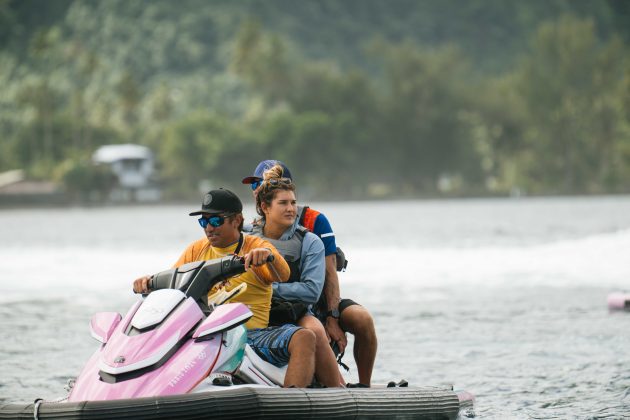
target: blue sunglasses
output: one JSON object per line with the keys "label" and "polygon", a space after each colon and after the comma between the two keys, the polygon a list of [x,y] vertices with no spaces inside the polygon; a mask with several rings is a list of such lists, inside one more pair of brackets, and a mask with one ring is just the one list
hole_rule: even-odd
{"label": "blue sunglasses", "polygon": [[256,180],[251,183],[251,187],[254,192],[260,185],[261,185],[263,181],[261,180]]}
{"label": "blue sunglasses", "polygon": [[198,222],[201,227],[205,229],[209,223],[212,227],[219,227],[223,225],[225,221],[225,219],[233,215],[229,214],[226,214],[228,215],[214,215],[207,217],[203,217],[203,216],[198,219]]}

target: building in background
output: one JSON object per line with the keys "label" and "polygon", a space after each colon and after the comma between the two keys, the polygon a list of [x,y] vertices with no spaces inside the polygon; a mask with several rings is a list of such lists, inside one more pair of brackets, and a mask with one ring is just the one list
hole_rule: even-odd
{"label": "building in background", "polygon": [[64,193],[62,186],[52,181],[44,181],[28,180],[25,175],[24,171],[18,169],[0,173],[0,207],[9,206],[31,206],[54,205],[63,204],[67,202],[67,197]]}
{"label": "building in background", "polygon": [[151,150],[144,146],[133,144],[104,145],[95,151],[92,157],[93,162],[98,165],[107,165],[118,180],[110,192],[109,200],[113,202],[146,202],[159,201],[161,197],[161,190],[156,181],[155,159]]}

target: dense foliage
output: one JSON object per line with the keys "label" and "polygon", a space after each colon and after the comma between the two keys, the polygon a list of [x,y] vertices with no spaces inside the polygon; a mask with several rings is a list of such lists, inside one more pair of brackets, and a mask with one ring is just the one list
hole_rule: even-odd
{"label": "dense foliage", "polygon": [[437,195],[613,193],[630,191],[630,2],[576,0],[486,1],[424,0],[213,0],[148,1],[0,0],[0,170],[25,169],[32,178],[56,179],[72,190],[90,189],[89,181],[105,185],[103,174],[90,174],[89,156],[101,144],[132,142],[150,146],[158,155],[161,181],[170,198],[195,198],[200,184],[235,186],[263,158],[283,159],[292,169],[303,192],[321,198]]}

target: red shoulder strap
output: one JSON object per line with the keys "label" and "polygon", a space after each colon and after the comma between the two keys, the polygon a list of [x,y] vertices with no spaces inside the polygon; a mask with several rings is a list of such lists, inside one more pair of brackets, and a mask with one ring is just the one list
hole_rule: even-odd
{"label": "red shoulder strap", "polygon": [[321,214],[317,211],[307,207],[304,210],[302,217],[303,222],[301,224],[310,231],[313,232],[314,230],[314,225],[317,217]]}

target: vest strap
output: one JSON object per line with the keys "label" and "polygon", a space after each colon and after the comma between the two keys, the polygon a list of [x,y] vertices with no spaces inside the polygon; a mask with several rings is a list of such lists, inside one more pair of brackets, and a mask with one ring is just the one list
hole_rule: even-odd
{"label": "vest strap", "polygon": [[235,255],[238,255],[240,252],[243,245],[244,241],[243,233],[240,233],[238,244],[234,252]]}

